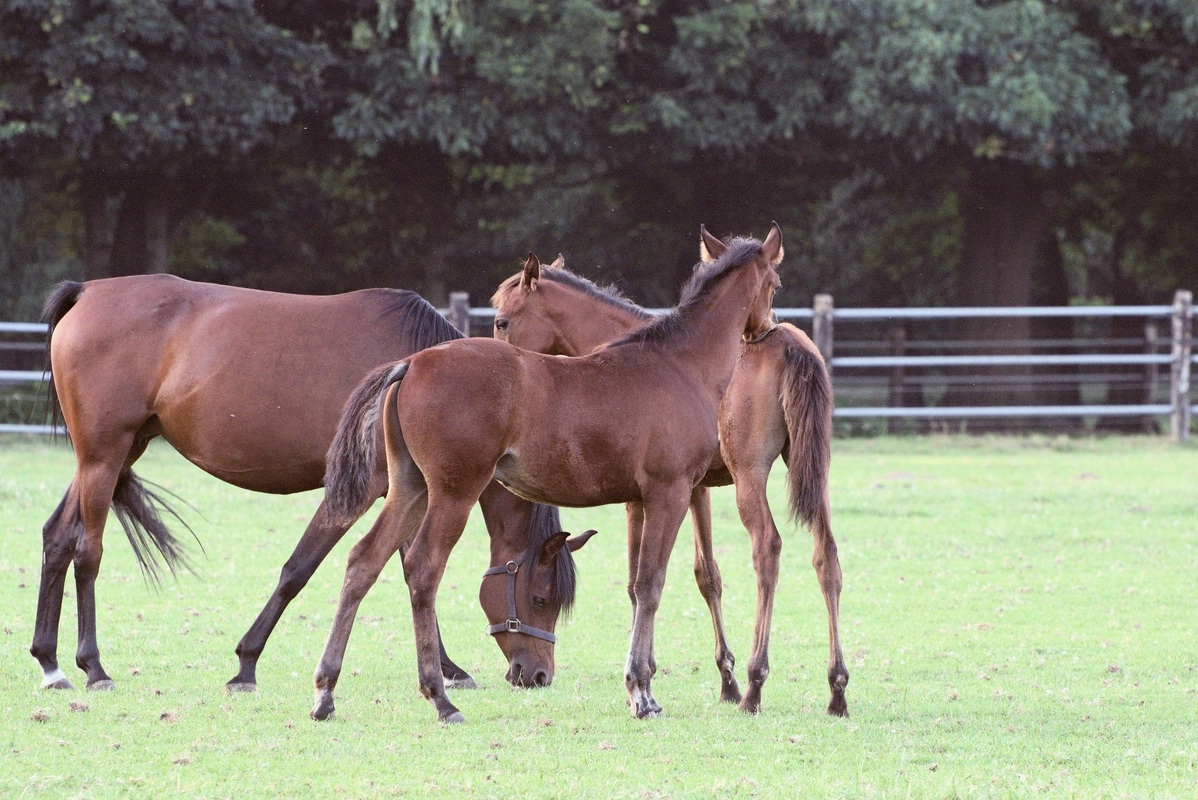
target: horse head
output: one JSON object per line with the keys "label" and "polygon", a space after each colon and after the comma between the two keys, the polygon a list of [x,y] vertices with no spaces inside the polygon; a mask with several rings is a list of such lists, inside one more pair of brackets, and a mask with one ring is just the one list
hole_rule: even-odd
{"label": "horse head", "polygon": [[489,622],[487,632],[493,636],[510,664],[505,678],[515,687],[536,687],[550,685],[554,674],[554,631],[558,618],[572,606],[575,591],[575,570],[572,554],[583,546],[597,531],[590,530],[578,536],[559,531],[538,543],[532,543],[522,552],[486,570],[480,588],[479,599]]}

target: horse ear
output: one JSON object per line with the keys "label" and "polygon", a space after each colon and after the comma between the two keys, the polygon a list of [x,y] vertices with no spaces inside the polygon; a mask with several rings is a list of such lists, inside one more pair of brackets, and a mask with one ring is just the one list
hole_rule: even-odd
{"label": "horse ear", "polygon": [[559,253],[556,258],[548,267],[554,269],[565,269],[565,262],[563,254]]}
{"label": "horse ear", "polygon": [[708,232],[704,225],[700,225],[700,260],[704,262],[710,262],[719,258],[726,251],[726,245]]}
{"label": "horse ear", "polygon": [[532,291],[536,289],[537,281],[539,280],[541,264],[533,252],[530,251],[524,264],[521,282],[521,287],[526,291]]}
{"label": "horse ear", "polygon": [[784,253],[781,230],[776,221],[772,223],[770,232],[763,243],[762,249],[768,260],[771,265],[776,265],[782,260]]}
{"label": "horse ear", "polygon": [[583,547],[589,539],[597,533],[593,528],[577,536],[569,538],[566,543],[571,552],[575,552]]}
{"label": "horse ear", "polygon": [[569,536],[568,532],[558,532],[547,539],[542,546],[538,558],[539,565],[543,566],[547,566],[552,564],[558,553],[566,543]]}

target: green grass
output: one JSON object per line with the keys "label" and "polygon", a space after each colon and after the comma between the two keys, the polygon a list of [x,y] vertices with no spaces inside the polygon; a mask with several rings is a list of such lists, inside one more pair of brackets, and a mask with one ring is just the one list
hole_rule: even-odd
{"label": "green grass", "polygon": [[[848,720],[827,718],[825,611],[811,567],[809,534],[787,525],[763,714],[752,718],[719,703],[709,620],[692,578],[689,521],[680,535],[657,624],[655,695],[666,709],[663,719],[633,721],[626,712],[622,675],[630,627],[622,508],[563,511],[569,529],[601,531],[580,554],[579,602],[574,617],[558,627],[557,676],[549,690],[516,691],[504,682],[505,661],[486,635],[475,595],[487,558],[485,533],[476,519],[453,554],[437,605],[449,652],[473,673],[482,688],[453,696],[469,722],[445,728],[417,692],[410,615],[398,564],[391,564],[362,607],[338,690],[337,717],[323,725],[310,722],[311,675],[328,629],[352,532],[283,617],[260,663],[258,694],[226,695],[222,684],[235,673],[234,646],[269,594],[318,497],[314,493],[279,499],[246,493],[210,479],[162,446],[152,447],[138,471],[194,505],[185,515],[205,546],[198,576],[185,575],[156,592],[144,585],[120,528],[111,522],[98,589],[100,643],[115,693],[39,691],[40,671],[29,654],[40,561],[40,528],[69,481],[74,459],[65,447],[0,437],[0,653],[0,796],[344,796],[599,797],[1198,797],[1198,491],[1198,450],[1148,438],[1098,440],[911,438],[836,441],[832,506],[844,573],[842,639],[851,677]],[[730,489],[713,491],[717,553],[725,581],[725,615],[743,686],[756,595],[746,538],[737,521]],[[73,592],[68,591],[59,650],[64,669],[76,684]],[[784,509],[780,467],[772,485],[774,509]]]}

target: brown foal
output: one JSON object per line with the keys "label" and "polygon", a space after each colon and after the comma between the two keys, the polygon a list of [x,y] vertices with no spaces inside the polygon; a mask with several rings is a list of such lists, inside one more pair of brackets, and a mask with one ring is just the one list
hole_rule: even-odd
{"label": "brown foal", "polygon": [[[330,452],[325,497],[332,513],[357,514],[366,497],[368,465],[374,461],[373,413],[383,414],[390,489],[375,527],[350,554],[341,599],[326,646],[315,672],[315,719],[333,713],[333,693],[356,607],[392,552],[407,541],[405,561],[415,629],[420,689],[444,722],[462,721],[461,713],[447,698],[436,662],[435,595],[450,551],[460,536],[472,503],[493,478],[530,500],[577,507],[635,502],[641,511],[641,525],[630,534],[638,568],[633,580],[634,622],[624,676],[631,712],[636,718],[657,715],[662,709],[652,695],[654,618],[660,600],[669,555],[694,490],[718,455],[717,409],[732,374],[742,336],[758,337],[772,326],[771,300],[779,283],[775,267],[782,257],[781,232],[775,224],[764,242],[744,238],[730,242],[713,262],[698,265],[675,311],[591,355],[566,360],[531,352],[494,339],[467,339],[432,348],[372,374],[353,395]],[[424,502],[399,502],[400,498],[421,498]]]}
{"label": "brown foal", "polygon": [[[833,402],[830,378],[818,349],[803,331],[783,323],[741,344],[735,370],[719,408],[721,454],[692,493],[690,506],[695,538],[695,578],[711,613],[715,637],[715,659],[721,675],[721,698],[754,713],[760,709],[761,690],[769,671],[768,646],[781,540],[768,505],[766,487],[771,466],[781,454],[788,467],[790,514],[810,527],[814,540],[813,564],[827,606],[829,643],[828,679],[832,695],[827,713],[845,717],[847,676],[838,633],[841,572],[830,522],[828,480]],[[655,316],[627,300],[612,287],[603,288],[566,270],[562,256],[545,267],[531,254],[522,272],[505,281],[491,300],[496,309],[494,337],[524,348],[552,355],[580,356],[655,320]],[[742,699],[733,676],[734,659],[726,641],[721,610],[721,576],[712,552],[711,508],[707,487],[735,484],[738,511],[750,538],[759,591],[748,688]],[[639,506],[633,502],[628,509],[630,543],[641,523]],[[724,244],[704,238],[701,254],[706,261],[721,253]],[[630,595],[637,572],[637,548],[629,547]]]}

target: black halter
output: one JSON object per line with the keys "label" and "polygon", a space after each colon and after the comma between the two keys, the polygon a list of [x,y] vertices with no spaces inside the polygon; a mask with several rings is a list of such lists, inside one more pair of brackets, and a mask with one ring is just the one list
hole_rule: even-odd
{"label": "black halter", "polygon": [[552,633],[523,623],[518,619],[515,603],[515,593],[516,575],[524,559],[522,554],[518,559],[508,562],[504,565],[490,567],[484,573],[484,578],[495,575],[508,574],[507,592],[508,612],[508,618],[505,622],[489,625],[485,631],[490,635],[494,635],[501,632],[516,633],[521,633],[555,643],[557,637]]}

